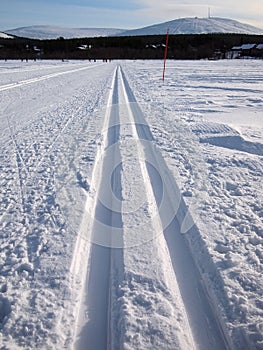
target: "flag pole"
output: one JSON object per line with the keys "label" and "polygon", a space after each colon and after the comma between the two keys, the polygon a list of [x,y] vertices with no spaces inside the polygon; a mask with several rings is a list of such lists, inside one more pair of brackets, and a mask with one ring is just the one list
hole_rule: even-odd
{"label": "flag pole", "polygon": [[164,56],[164,62],[163,73],[162,80],[164,81],[165,72],[166,66],[166,61],[168,49],[169,32],[169,27],[167,30],[166,39],[165,49]]}

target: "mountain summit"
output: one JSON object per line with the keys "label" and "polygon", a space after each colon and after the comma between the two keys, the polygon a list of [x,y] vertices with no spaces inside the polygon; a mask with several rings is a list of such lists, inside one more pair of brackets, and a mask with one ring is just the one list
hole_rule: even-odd
{"label": "mountain summit", "polygon": [[168,27],[170,34],[197,34],[220,33],[226,33],[249,34],[254,34],[263,35],[263,29],[259,29],[259,28],[230,19],[213,17],[207,18],[201,18],[196,17],[192,18],[183,18],[177,19],[159,24],[149,26],[139,29],[131,30],[121,33],[121,35],[151,35],[166,34]]}
{"label": "mountain summit", "polygon": [[5,31],[5,33],[18,36],[39,39],[55,39],[59,37],[72,38],[107,36],[123,36],[156,35],[166,34],[168,27],[170,34],[197,34],[220,33],[254,34],[259,35],[263,35],[263,29],[259,28],[230,19],[213,17],[207,18],[201,18],[195,17],[193,18],[181,18],[166,22],[132,30],[105,28],[66,28],[47,26],[34,26],[18,28]]}

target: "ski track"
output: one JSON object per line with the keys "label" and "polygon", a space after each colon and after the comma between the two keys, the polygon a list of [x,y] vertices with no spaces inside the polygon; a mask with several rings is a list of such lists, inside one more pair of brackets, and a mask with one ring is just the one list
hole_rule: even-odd
{"label": "ski track", "polygon": [[[12,102],[10,108],[2,109],[1,119],[7,126],[4,132],[5,137],[1,141],[2,150],[0,179],[2,188],[0,200],[1,206],[0,218],[1,232],[0,262],[1,266],[0,293],[0,326],[4,344],[9,348],[24,348],[55,349],[58,342],[62,344],[70,326],[65,326],[70,319],[62,319],[64,310],[70,310],[70,305],[63,307],[63,303],[68,303],[70,292],[67,279],[61,277],[67,275],[68,262],[72,255],[72,249],[78,217],[84,195],[88,188],[87,177],[92,165],[95,150],[100,139],[100,113],[95,110],[104,105],[104,97],[108,88],[108,75],[115,67],[108,65],[96,69],[97,65],[91,70],[77,70],[69,78],[69,74],[61,75],[60,79],[49,79],[49,88],[43,90],[42,82],[36,82],[32,91],[29,84],[13,92],[2,91],[1,103],[5,105],[8,101],[15,102],[18,95],[25,102],[17,112]],[[66,96],[62,90],[63,98],[57,88],[62,86],[61,82],[71,83]],[[90,86],[92,78],[83,82],[83,78],[92,76],[96,81],[96,88],[92,90]],[[62,202],[71,203],[72,213],[62,206]],[[57,325],[61,323],[63,331],[57,332]],[[40,104],[46,99],[47,106]],[[101,73],[101,69],[105,70],[105,76]],[[87,143],[87,131],[90,137]],[[65,264],[61,263],[61,256]],[[32,118],[33,112],[37,115]]]}
{"label": "ski track", "polygon": [[[91,190],[96,192],[92,198],[88,196],[75,250],[71,273],[80,277],[83,285],[76,318],[74,350],[84,350],[89,343],[89,349],[117,349],[129,345],[134,348],[137,344],[128,339],[129,325],[125,330],[118,325],[118,320],[123,314],[123,322],[128,325],[132,323],[133,311],[127,317],[120,302],[120,295],[129,299],[133,297],[132,291],[126,295],[122,288],[127,282],[128,276],[135,275],[135,271],[144,268],[149,270],[148,277],[154,276],[155,267],[149,249],[149,256],[142,256],[140,266],[136,267],[144,248],[150,244],[153,251],[157,249],[160,259],[156,277],[160,276],[159,282],[164,284],[167,293],[172,296],[171,308],[182,318],[179,324],[172,326],[163,337],[164,342],[170,331],[174,333],[174,344],[159,343],[169,349],[229,349],[228,341],[224,334],[224,329],[218,316],[218,312],[210,297],[195,261],[192,255],[185,236],[181,234],[181,226],[187,215],[187,210],[174,179],[170,174],[165,162],[157,148],[153,146],[153,137],[121,67],[117,67],[114,74],[105,117],[102,146],[98,152],[93,171]],[[128,229],[127,215],[123,212],[123,192],[127,186],[122,177],[131,177],[132,173],[126,175],[124,162],[128,160],[124,142],[127,137],[132,138],[136,144],[134,156],[138,161],[141,180],[144,185],[145,201],[149,206],[150,221],[148,225],[151,231],[145,241],[136,240],[136,228],[134,239],[130,237],[134,232]],[[155,348],[161,339],[149,340],[153,336],[146,333],[139,347],[151,344]],[[87,253],[85,269],[81,265],[81,261]],[[173,279],[167,282],[167,277],[161,275],[167,273]],[[185,334],[177,329],[184,326]],[[161,289],[157,287],[157,296]],[[108,151],[112,146],[114,151]],[[113,164],[118,166],[113,170]],[[195,226],[192,230],[198,230]]]}
{"label": "ski track", "polygon": [[[251,105],[258,111],[262,105],[261,89],[262,79],[255,68],[249,74],[239,68],[227,70],[224,61],[212,75],[211,62],[190,63],[201,68],[201,74],[194,69],[185,69],[185,61],[167,69],[182,69],[170,75],[168,84],[164,85],[154,72],[157,68],[146,62],[100,64],[92,65],[80,62],[73,64],[50,64],[38,70],[35,66],[12,67],[9,72],[0,70],[2,85],[0,89],[2,110],[0,119],[2,124],[0,167],[0,239],[0,348],[7,349],[120,349],[161,349],[184,350],[261,348],[262,340],[259,319],[262,306],[260,299],[260,267],[262,227],[262,209],[259,189],[262,182],[262,141],[260,129],[246,128],[252,119],[257,127],[258,116],[244,108]],[[221,123],[218,115],[225,110],[232,113],[241,106],[248,115],[247,124],[238,127],[227,122]],[[195,190],[213,193],[208,200],[199,193],[204,222],[198,219],[199,212],[197,206],[187,209]],[[198,113],[215,113],[219,121],[203,120]],[[205,175],[204,152],[208,157],[209,170]],[[211,179],[214,188],[209,188],[203,176]],[[220,220],[220,235],[216,229],[216,220]],[[144,107],[137,101],[147,101]],[[210,227],[209,214],[213,217]],[[175,107],[173,95],[177,98]]]}
{"label": "ski track", "polygon": [[[134,65],[125,64],[125,70],[147,117],[154,135],[155,142],[160,148],[170,170],[179,183],[181,191],[186,201],[191,207],[191,211],[200,230],[200,235],[186,234],[195,258],[209,289],[209,295],[221,311],[217,314],[222,316],[222,326],[231,337],[231,342],[234,349],[252,349],[260,348],[262,344],[262,331],[258,327],[258,319],[262,318],[262,310],[258,303],[262,296],[261,269],[262,263],[257,260],[262,234],[262,218],[258,215],[262,202],[262,157],[257,150],[258,142],[262,144],[262,76],[260,72],[261,62],[220,62],[218,64],[197,62],[198,69],[193,72],[194,62],[170,62],[165,84],[160,83],[159,74],[159,66],[155,64],[155,71],[149,70],[149,65],[141,62]],[[215,145],[213,136],[218,136],[220,141],[222,136],[230,136],[227,141],[233,141],[232,147],[219,148],[223,143]],[[214,85],[224,87],[228,81],[227,88],[233,87],[233,94],[228,90],[219,94],[210,87]],[[248,227],[247,236],[244,236],[242,222]],[[244,147],[243,140],[249,140],[249,149]],[[200,90],[197,81],[206,82]],[[255,239],[255,248],[249,243]],[[243,93],[242,89],[252,92],[247,94]],[[145,79],[152,82],[146,86]],[[208,143],[202,143],[202,139],[207,139]],[[236,135],[241,137],[236,143]],[[229,256],[234,260],[229,263]],[[256,225],[250,226],[251,221]],[[195,127],[201,124],[202,128]]]}
{"label": "ski track", "polygon": [[[31,184],[35,184],[39,181],[38,176],[42,165],[50,155],[54,149],[55,146],[61,138],[62,141],[66,131],[76,118],[77,114],[71,114],[67,119],[63,119],[63,123],[60,128],[54,129],[54,137],[53,134],[50,138],[49,146],[35,158],[35,163],[33,168],[31,164],[27,164],[29,159],[24,158],[30,153],[30,148],[35,144],[29,144],[26,148],[22,150],[17,139],[19,134],[20,133],[15,130],[15,126],[11,124],[9,119],[7,118],[8,129],[11,140],[13,144],[14,151],[16,163],[16,169],[18,177],[18,189],[21,206],[21,213],[26,213],[26,200],[24,194],[25,189]],[[75,73],[86,69],[95,68],[89,66],[76,69],[53,74],[39,78],[35,79],[31,79],[27,81],[28,84],[37,82],[43,80],[49,79],[53,77],[70,73]],[[9,209],[9,207],[7,207],[5,212],[2,215],[2,219]],[[13,87],[21,86],[19,82],[18,85],[14,85]],[[95,106],[98,101],[95,101]],[[94,67],[98,67],[98,65]]]}
{"label": "ski track", "polygon": [[103,65],[104,64],[97,64],[99,65],[91,66],[87,66],[64,71],[60,72],[53,73],[42,76],[20,81],[17,81],[17,82],[4,85],[0,85],[0,92],[20,87],[34,83],[35,83],[53,78],[68,74],[76,73],[82,71]]}

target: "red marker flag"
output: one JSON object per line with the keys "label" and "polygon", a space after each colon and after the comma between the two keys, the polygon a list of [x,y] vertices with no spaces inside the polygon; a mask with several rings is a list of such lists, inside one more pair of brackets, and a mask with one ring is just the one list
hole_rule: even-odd
{"label": "red marker flag", "polygon": [[166,42],[164,56],[164,62],[163,75],[162,80],[164,80],[166,65],[166,61],[168,49],[169,32],[169,27],[167,30],[166,38]]}

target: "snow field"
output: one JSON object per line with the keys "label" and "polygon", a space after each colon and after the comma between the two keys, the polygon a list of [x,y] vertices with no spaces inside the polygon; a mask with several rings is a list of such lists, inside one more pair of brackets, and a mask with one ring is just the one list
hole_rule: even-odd
{"label": "snow field", "polygon": [[[149,126],[146,122],[132,91],[130,89],[130,98],[131,104],[134,114],[136,129],[144,150],[144,159],[146,159],[147,170],[152,188],[157,208],[156,209],[161,223],[161,227],[158,232],[158,225],[154,225],[158,237],[163,243],[157,241],[157,246],[163,246],[162,259],[165,273],[168,277],[168,281],[173,282],[173,276],[176,278],[182,299],[182,304],[185,309],[191,328],[191,332],[195,342],[195,347],[200,348],[212,347],[221,349],[227,347],[223,334],[218,326],[219,321],[209,306],[210,303],[198,271],[184,236],[180,234],[191,228],[199,236],[189,212],[186,207],[174,178],[171,176],[166,164],[158,148],[154,146],[154,139],[151,133]],[[176,285],[170,284],[171,291],[176,292]],[[169,271],[168,266],[172,266],[174,272]],[[173,299],[178,301],[178,296],[174,295]],[[152,142],[145,144],[145,140]]]}
{"label": "snow field", "polygon": [[[261,71],[261,61],[181,62],[169,62],[165,84],[160,81],[160,65],[138,62],[124,67],[137,98],[142,107],[151,128],[156,143],[162,149],[162,154],[178,182],[187,203],[201,233],[202,241],[195,235],[187,234],[194,257],[198,264],[211,296],[218,307],[232,341],[233,348],[242,349],[258,349],[262,347],[262,230],[262,145],[263,141],[262,106],[263,77]],[[210,254],[216,267],[216,272],[207,259]],[[204,246],[208,248],[209,255],[204,254]],[[145,80],[151,82],[146,87]]]}
{"label": "snow field", "polygon": [[206,349],[210,348],[257,349],[262,348],[262,159],[263,129],[262,125],[263,83],[260,61],[168,62],[165,83],[161,79],[162,62],[156,61],[110,63],[60,62],[35,63],[7,62],[0,65],[1,89],[0,222],[0,345],[12,349],[28,349],[86,348],[87,341],[91,348],[137,348]]}
{"label": "snow field", "polygon": [[[41,64],[37,63],[35,64],[23,62],[22,63],[15,60],[16,61],[10,61],[7,63],[0,63],[0,72],[1,82],[0,91],[6,90],[40,81],[45,80],[62,75],[67,74],[78,72],[84,70],[90,69],[101,64],[102,63],[97,63],[91,62],[87,65],[86,61],[74,62],[61,62],[49,60],[41,62]],[[32,78],[28,77],[33,74]]]}
{"label": "snow field", "polygon": [[[111,72],[113,67],[95,67],[85,76],[82,70],[80,75],[65,75],[50,81],[44,81],[2,92],[1,124],[10,124],[10,131],[4,129],[5,134],[1,141],[2,145],[1,170],[2,187],[1,196],[1,269],[1,288],[6,291],[4,295],[5,310],[2,323],[4,342],[11,347],[56,348],[58,342],[62,343],[71,327],[65,322],[60,329],[59,320],[64,309],[70,310],[71,299],[69,285],[69,265],[72,256],[75,237],[79,224],[83,208],[86,181],[99,141],[100,122],[95,110],[99,104],[103,103],[103,97],[107,88],[107,72]],[[91,89],[86,81],[91,75],[96,80],[98,89]],[[103,74],[100,78],[101,70],[105,70],[106,81]]]}
{"label": "snow field", "polygon": [[[106,111],[107,138],[101,164],[93,169],[99,176],[95,184],[99,186],[96,191],[96,207],[90,236],[92,243],[89,253],[85,288],[82,292],[82,299],[77,327],[75,349],[84,349],[87,343],[92,348],[147,348],[151,346],[158,348],[170,348],[187,349],[211,347],[221,349],[227,346],[217,318],[209,304],[208,298],[200,281],[200,276],[185,240],[181,234],[177,214],[180,203],[173,205],[171,199],[163,198],[168,196],[165,164],[160,154],[153,155],[159,151],[153,148],[153,137],[129,86],[122,69],[118,69],[112,84],[112,106],[110,112]],[[178,192],[174,179],[169,178],[170,184]],[[192,276],[185,283],[185,272]],[[175,195],[180,202],[180,193]]]}

